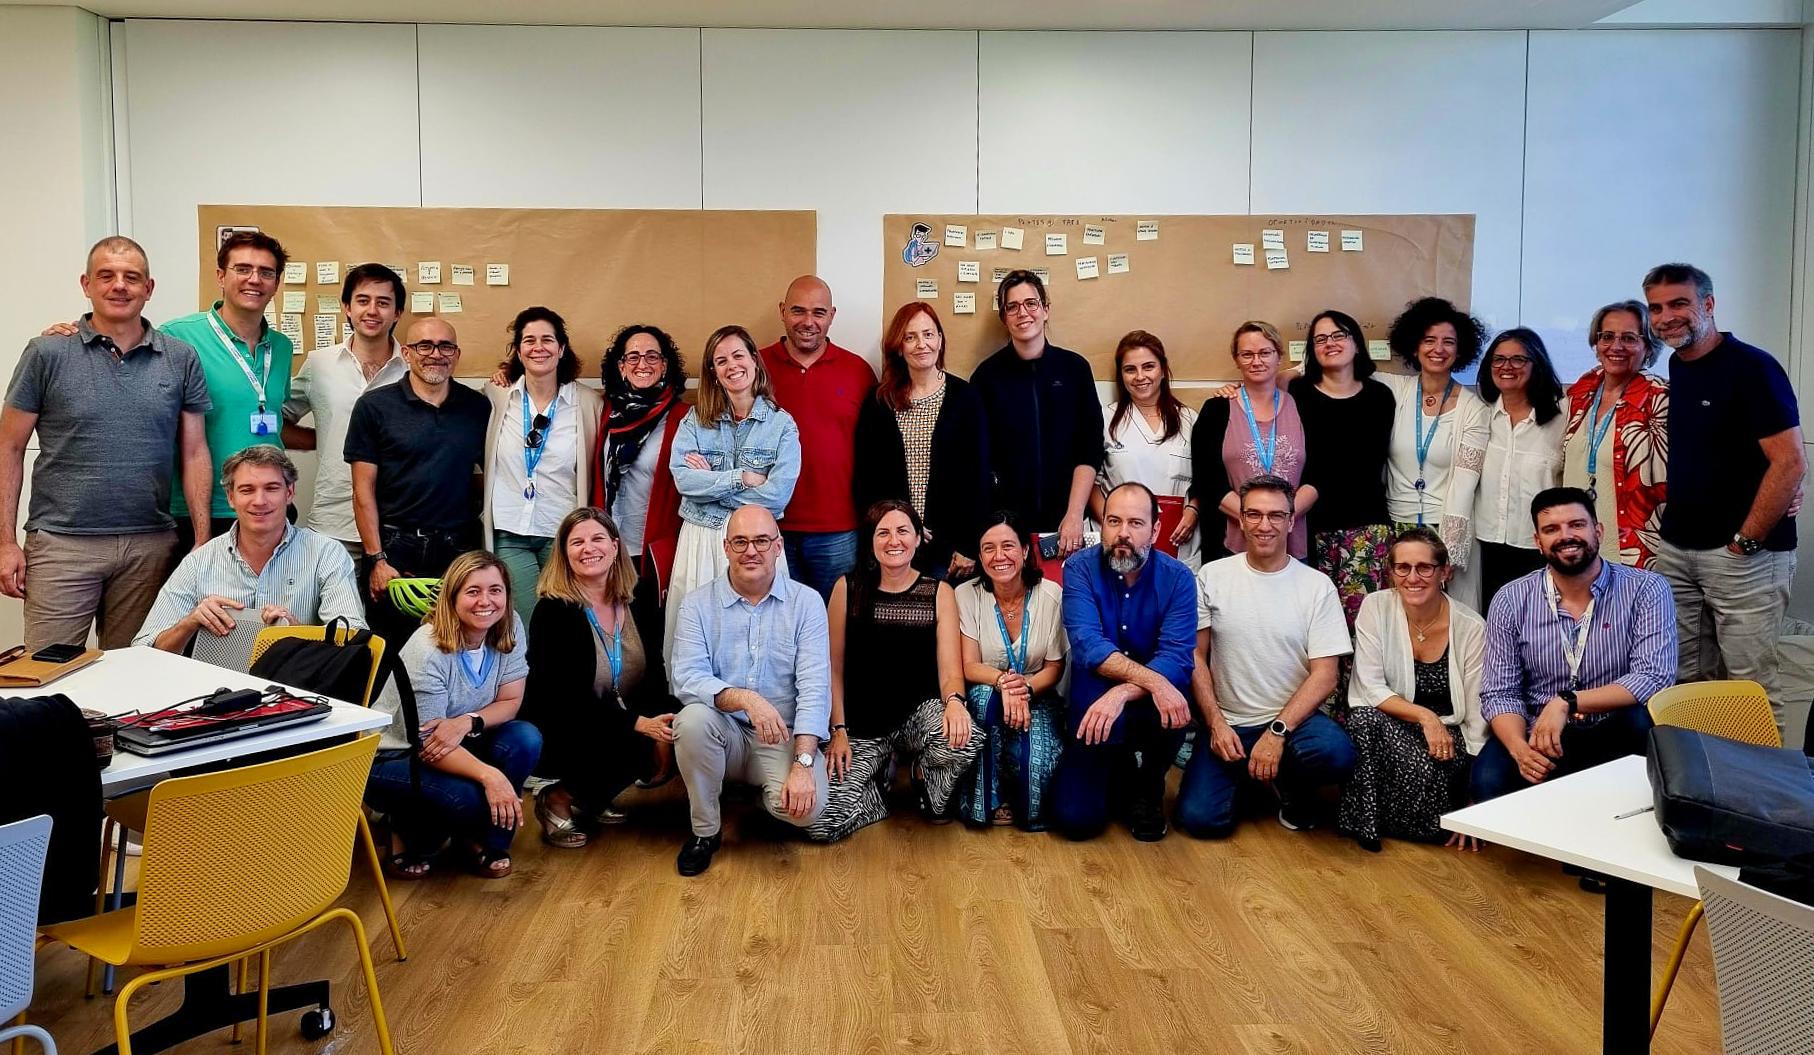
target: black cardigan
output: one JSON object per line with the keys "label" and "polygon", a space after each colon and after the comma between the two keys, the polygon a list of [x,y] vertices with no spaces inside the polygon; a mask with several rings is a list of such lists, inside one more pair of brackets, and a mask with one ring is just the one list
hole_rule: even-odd
{"label": "black cardigan", "polygon": [[622,732],[633,732],[636,718],[679,711],[679,705],[670,692],[661,652],[663,617],[642,580],[629,610],[645,652],[645,672],[620,709],[615,691],[608,688],[603,698],[592,691],[597,671],[595,639],[582,607],[565,600],[541,598],[533,610],[528,633],[528,673],[521,716],[549,735],[560,735],[578,719],[586,723],[603,722]]}
{"label": "black cardigan", "polygon": [[[915,564],[928,573],[947,567],[954,551],[975,559],[976,539],[990,508],[992,490],[988,433],[982,402],[973,384],[947,373],[945,393],[931,438],[924,520],[933,540],[920,548]],[[860,514],[882,499],[910,501],[904,441],[895,412],[872,395],[862,405],[856,429],[853,493]],[[858,539],[859,552],[869,545],[868,540]]]}

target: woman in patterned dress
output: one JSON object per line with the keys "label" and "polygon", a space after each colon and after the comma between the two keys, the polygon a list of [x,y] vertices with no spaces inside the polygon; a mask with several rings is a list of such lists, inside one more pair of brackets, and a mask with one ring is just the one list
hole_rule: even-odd
{"label": "woman in patterned dress", "polygon": [[1605,528],[1601,557],[1633,566],[1647,568],[1655,553],[1666,496],[1669,391],[1667,379],[1647,371],[1661,352],[1662,345],[1652,333],[1646,306],[1635,299],[1605,305],[1595,313],[1587,336],[1599,363],[1567,389],[1568,421],[1563,443],[1563,484],[1584,489],[1594,498],[1596,516]]}

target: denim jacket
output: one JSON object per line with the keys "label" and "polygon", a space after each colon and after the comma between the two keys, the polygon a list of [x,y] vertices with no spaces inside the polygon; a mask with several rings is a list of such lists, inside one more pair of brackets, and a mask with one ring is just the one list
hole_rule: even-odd
{"label": "denim jacket", "polygon": [[[767,399],[758,397],[748,418],[737,424],[727,414],[711,425],[700,424],[696,410],[689,411],[674,437],[669,466],[681,498],[680,516],[687,522],[714,529],[722,528],[736,508],[746,504],[762,504],[779,520],[793,493],[802,462],[799,435],[794,419]],[[744,470],[764,474],[768,478],[760,487],[746,487],[741,477]],[[707,471],[687,466],[687,454],[699,453],[712,467]]]}

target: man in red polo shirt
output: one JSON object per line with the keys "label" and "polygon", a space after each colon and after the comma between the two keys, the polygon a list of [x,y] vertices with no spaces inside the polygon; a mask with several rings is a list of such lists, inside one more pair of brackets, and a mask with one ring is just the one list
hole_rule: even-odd
{"label": "man in red polo shirt", "polygon": [[807,275],[792,281],[779,308],[784,338],[760,352],[779,404],[795,419],[800,435],[803,460],[799,478],[782,522],[789,575],[828,598],[837,580],[856,566],[858,513],[853,498],[854,436],[859,410],[877,384],[875,372],[863,358],[829,341],[828,333],[836,313],[829,287],[819,277]]}

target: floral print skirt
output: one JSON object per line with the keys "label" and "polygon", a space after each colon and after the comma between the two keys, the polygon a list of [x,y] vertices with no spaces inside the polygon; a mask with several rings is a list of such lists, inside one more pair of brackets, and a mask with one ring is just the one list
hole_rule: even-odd
{"label": "floral print skirt", "polygon": [[[1351,636],[1363,598],[1369,593],[1390,587],[1388,567],[1390,543],[1395,533],[1391,525],[1379,524],[1314,533],[1311,537],[1307,564],[1328,576],[1334,583]],[[1326,707],[1333,718],[1345,724],[1347,712],[1347,690],[1352,668],[1352,656],[1342,657],[1337,689]]]}

